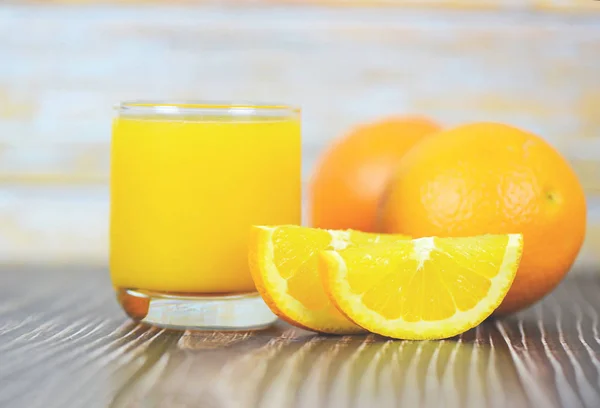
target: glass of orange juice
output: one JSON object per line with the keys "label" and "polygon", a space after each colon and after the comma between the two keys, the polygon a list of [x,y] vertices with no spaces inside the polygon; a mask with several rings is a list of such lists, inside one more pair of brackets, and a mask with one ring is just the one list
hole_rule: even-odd
{"label": "glass of orange juice", "polygon": [[163,327],[236,330],[266,327],[276,319],[257,293],[249,271],[247,256],[247,241],[251,225],[301,224],[301,138],[299,109],[276,104],[141,102],[127,102],[119,105],[113,128],[111,153],[110,274],[120,304],[132,319]]}

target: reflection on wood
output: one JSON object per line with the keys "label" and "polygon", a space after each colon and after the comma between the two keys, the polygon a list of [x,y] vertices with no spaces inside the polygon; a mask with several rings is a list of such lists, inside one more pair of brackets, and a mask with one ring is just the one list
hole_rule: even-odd
{"label": "reflection on wood", "polygon": [[53,407],[308,407],[381,407],[414,406],[437,407],[596,407],[600,405],[600,345],[598,312],[600,308],[600,276],[589,273],[563,283],[555,293],[528,311],[502,320],[491,320],[454,339],[418,342],[392,340],[374,335],[350,336],[323,336],[279,324],[261,332],[176,332],[137,325],[129,321],[118,308],[105,271],[90,269],[40,270],[3,267],[0,275],[0,406]]}

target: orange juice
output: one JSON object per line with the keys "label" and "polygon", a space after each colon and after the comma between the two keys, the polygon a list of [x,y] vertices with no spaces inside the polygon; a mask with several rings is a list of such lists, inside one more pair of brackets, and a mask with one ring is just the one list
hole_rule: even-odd
{"label": "orange juice", "polygon": [[128,288],[167,293],[200,294],[230,294],[256,291],[247,264],[247,240],[250,226],[256,224],[299,224],[301,215],[301,149],[300,124],[297,111],[287,111],[283,108],[259,107],[250,108],[251,114],[246,115],[245,107],[168,104],[150,114],[142,114],[147,105],[132,105],[140,114],[123,114],[114,121],[111,158],[110,272],[114,288]]}

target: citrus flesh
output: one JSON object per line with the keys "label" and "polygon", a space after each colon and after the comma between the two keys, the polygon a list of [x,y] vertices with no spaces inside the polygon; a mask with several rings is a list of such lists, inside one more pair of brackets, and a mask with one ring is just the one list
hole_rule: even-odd
{"label": "citrus flesh", "polygon": [[322,250],[340,250],[356,246],[388,244],[410,238],[400,235],[380,235],[349,230],[337,231],[295,226],[256,226],[251,229],[249,248],[249,264],[253,279],[258,291],[274,313],[283,320],[293,325],[314,331],[335,334],[363,333],[364,329],[349,320],[334,306],[325,292],[318,271],[318,256]]}
{"label": "citrus flesh", "polygon": [[338,251],[325,251],[321,253],[318,266],[321,279],[326,292],[339,311],[357,325],[369,331],[389,337],[414,340],[423,339],[441,339],[455,336],[476,326],[486,318],[499,306],[509,290],[516,274],[522,253],[523,241],[521,234],[507,234],[457,238],[422,238],[367,246],[351,247]]}

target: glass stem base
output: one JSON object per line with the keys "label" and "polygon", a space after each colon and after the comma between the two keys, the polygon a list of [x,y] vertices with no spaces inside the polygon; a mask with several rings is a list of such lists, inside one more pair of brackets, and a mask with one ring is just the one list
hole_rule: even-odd
{"label": "glass stem base", "polygon": [[276,321],[276,317],[256,292],[230,295],[196,295],[167,293],[134,289],[119,289],[116,294],[119,302],[127,314],[134,320],[158,327],[180,329],[207,330],[256,330],[266,328]]}

